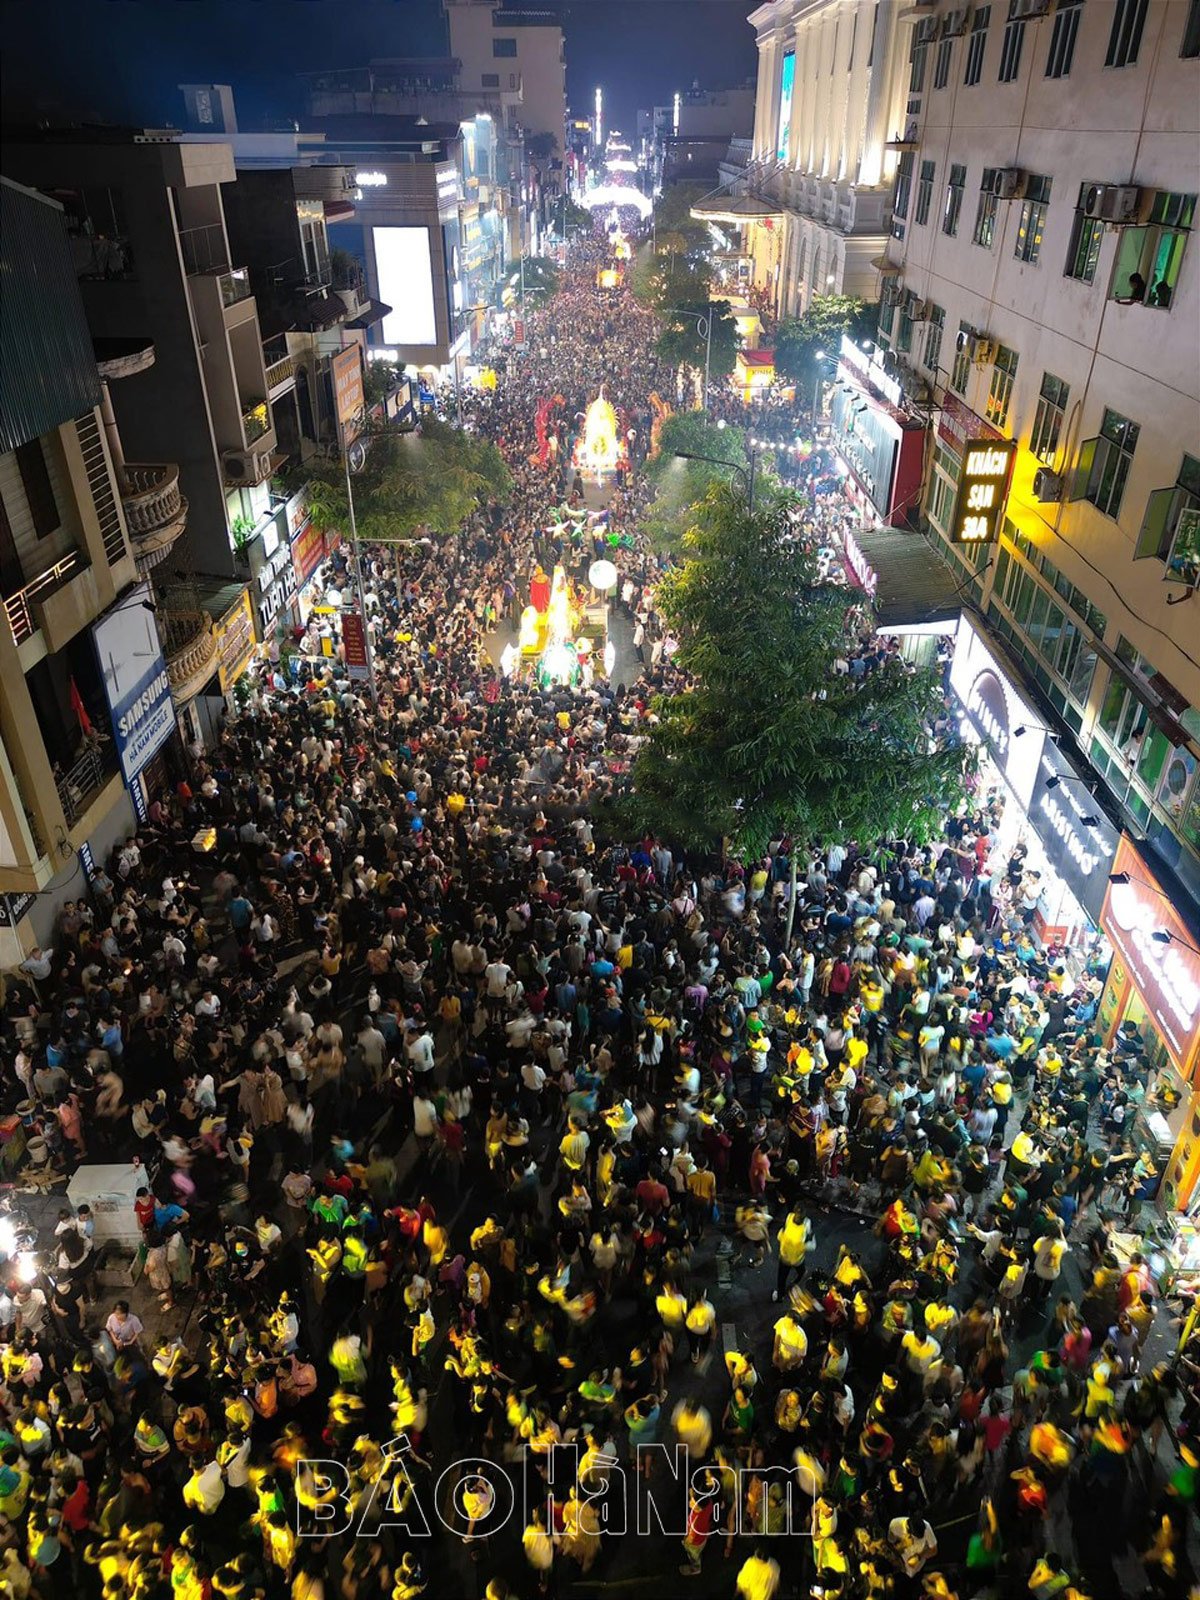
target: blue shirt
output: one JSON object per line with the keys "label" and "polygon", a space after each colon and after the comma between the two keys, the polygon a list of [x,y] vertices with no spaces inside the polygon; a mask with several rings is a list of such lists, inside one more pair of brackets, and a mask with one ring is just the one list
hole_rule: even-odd
{"label": "blue shirt", "polygon": [[178,1223],[184,1216],[183,1208],[173,1202],[162,1203],[156,1202],[154,1210],[154,1218],[155,1226],[161,1231],[171,1223]]}

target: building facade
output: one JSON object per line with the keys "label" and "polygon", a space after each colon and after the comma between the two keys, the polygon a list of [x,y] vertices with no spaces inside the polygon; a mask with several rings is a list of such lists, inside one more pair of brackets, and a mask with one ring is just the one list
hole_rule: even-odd
{"label": "building facade", "polygon": [[759,55],[752,144],[744,164],[740,154],[726,176],[735,190],[759,201],[758,214],[745,224],[745,247],[753,260],[753,280],[766,305],[779,317],[803,314],[814,295],[848,294],[872,301],[878,296],[878,261],[887,239],[898,140],[910,121],[907,58],[915,11],[896,0],[771,0],[751,13]]}
{"label": "building facade", "polygon": [[[173,726],[154,620],[140,603],[137,560],[126,531],[126,516],[148,515],[151,495],[141,489],[142,479],[174,483],[177,467],[126,466],[116,441],[76,276],[75,248],[62,204],[6,179],[0,180],[0,268],[5,286],[0,335],[0,569],[5,615],[0,622],[0,965],[9,966],[38,939],[47,940],[58,900],[72,884],[82,893],[85,872],[135,825],[130,790],[139,780],[139,760],[160,748],[162,715]],[[141,674],[155,727],[137,730],[141,750],[130,748],[120,693],[105,695],[129,670]],[[124,633],[146,639],[138,662],[111,659],[101,642]]]}
{"label": "building facade", "polygon": [[562,155],[567,113],[564,38],[560,22],[554,13],[503,9],[491,0],[445,0],[445,11],[457,89],[470,99],[489,94],[519,95],[519,120],[527,133],[552,137],[555,154]]}
{"label": "building facade", "polygon": [[[1200,992],[1179,928],[1196,928],[1200,892],[1200,657],[1194,644],[1200,580],[1200,267],[1195,240],[1200,109],[1200,7],[1185,0],[1017,0],[1012,6],[921,6],[907,44],[908,123],[899,141],[875,366],[928,425],[920,519],[954,565],[973,617],[967,625],[1007,666],[1058,747],[1076,753],[1081,849],[1107,816],[1123,830],[1124,883],[1102,900],[1100,923],[1118,953],[1102,1013],[1110,1030],[1129,1019],[1144,1035],[1152,1062],[1181,1076],[1189,1105]],[[1176,1197],[1195,1185],[1200,1148],[1170,1125],[1168,1189]],[[976,701],[986,741],[1010,740],[1001,706]]]}

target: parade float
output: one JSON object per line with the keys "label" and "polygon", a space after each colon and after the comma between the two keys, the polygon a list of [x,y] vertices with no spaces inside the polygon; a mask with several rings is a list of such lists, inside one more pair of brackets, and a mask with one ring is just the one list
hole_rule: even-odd
{"label": "parade float", "polygon": [[587,408],[582,429],[576,442],[572,460],[573,464],[581,473],[601,483],[606,475],[615,471],[619,463],[625,460],[627,453],[625,441],[620,432],[616,410],[605,397],[602,388],[599,395]]}
{"label": "parade float", "polygon": [[531,577],[529,602],[522,612],[516,646],[507,646],[501,661],[506,676],[518,671],[533,677],[539,685],[589,686],[598,673],[611,673],[614,650],[608,638],[608,608],[605,594],[617,584],[617,567],[607,560],[597,560],[589,568],[589,585],[577,585],[561,563],[554,566],[552,575],[539,565]]}

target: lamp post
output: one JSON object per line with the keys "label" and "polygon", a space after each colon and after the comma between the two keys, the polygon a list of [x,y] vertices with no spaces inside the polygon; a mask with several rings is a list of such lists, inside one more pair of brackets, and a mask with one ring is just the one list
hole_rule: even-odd
{"label": "lamp post", "polygon": [[682,308],[667,308],[666,314],[672,316],[684,316],[696,321],[699,332],[703,333],[705,340],[705,361],[703,385],[703,410],[708,413],[710,360],[711,352],[711,313],[701,313]]}
{"label": "lamp post", "polygon": [[677,458],[702,461],[727,468],[738,474],[742,478],[747,490],[749,514],[753,514],[754,504],[754,484],[756,449],[751,447],[749,470],[734,462],[693,452],[679,451],[672,452]]}
{"label": "lamp post", "polygon": [[812,418],[814,433],[815,434],[819,418],[823,384],[822,364],[826,358],[826,352],[818,349],[814,354],[816,369]]}

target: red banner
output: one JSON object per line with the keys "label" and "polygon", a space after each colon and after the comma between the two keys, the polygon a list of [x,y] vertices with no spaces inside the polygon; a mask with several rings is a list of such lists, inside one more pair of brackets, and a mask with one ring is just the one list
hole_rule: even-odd
{"label": "red banner", "polygon": [[302,529],[292,543],[291,548],[292,559],[298,587],[302,587],[308,580],[324,558],[325,552],[325,542],[323,534],[310,521]]}
{"label": "red banner", "polygon": [[1005,436],[951,393],[946,391],[937,430],[938,438],[961,458],[964,454],[967,443],[971,438],[991,438],[1002,440]]}
{"label": "red banner", "polygon": [[369,681],[366,637],[362,618],[355,612],[342,613],[341,621],[344,656],[349,676],[352,680]]}

